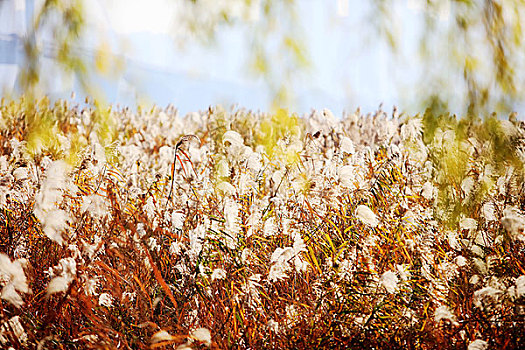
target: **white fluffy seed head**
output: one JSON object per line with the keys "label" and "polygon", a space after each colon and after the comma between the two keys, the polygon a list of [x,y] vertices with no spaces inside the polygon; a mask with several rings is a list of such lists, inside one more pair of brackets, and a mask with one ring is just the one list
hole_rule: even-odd
{"label": "white fluffy seed head", "polygon": [[380,285],[381,285],[385,288],[388,293],[395,293],[398,289],[398,278],[396,274],[391,271],[387,271],[382,274],[382,275],[380,279]]}
{"label": "white fluffy seed head", "polygon": [[486,341],[478,339],[476,339],[468,345],[468,350],[484,350],[488,349],[488,344]]}
{"label": "white fluffy seed head", "polygon": [[211,275],[212,282],[214,280],[220,280],[226,278],[226,272],[224,269],[220,268],[215,268],[217,269],[214,269]]}
{"label": "white fluffy seed head", "polygon": [[28,286],[27,279],[23,270],[23,266],[25,266],[24,260],[19,259],[12,262],[8,256],[0,252],[0,281],[4,285],[1,292],[1,298],[9,302],[17,307],[21,307],[23,304],[22,298],[18,292],[23,293],[30,293],[30,290]]}
{"label": "white fluffy seed head", "polygon": [[211,339],[211,332],[206,328],[198,328],[190,334],[191,338],[198,341],[202,343],[208,347],[210,347],[212,342]]}
{"label": "white fluffy seed head", "polygon": [[351,139],[347,137],[343,137],[340,144],[340,150],[345,153],[350,154],[356,153],[355,152],[355,150],[354,145]]}
{"label": "white fluffy seed head", "polygon": [[440,305],[435,311],[434,320],[437,324],[438,323],[443,320],[443,321],[447,321],[451,323],[455,324],[455,317],[454,315],[447,306],[443,305]]}
{"label": "white fluffy seed head", "polygon": [[363,223],[372,227],[376,227],[379,223],[379,221],[375,213],[367,206],[363,205],[359,205],[356,210],[356,215],[359,220]]}
{"label": "white fluffy seed head", "polygon": [[153,344],[160,343],[158,342],[171,341],[177,339],[177,338],[173,336],[166,331],[164,330],[162,330],[157,332],[151,337],[150,342]]}
{"label": "white fluffy seed head", "polygon": [[60,244],[65,243],[62,235],[64,230],[67,226],[68,214],[63,210],[57,208],[57,204],[62,200],[62,191],[66,186],[66,172],[67,164],[63,161],[53,161],[46,172],[46,177],[42,184],[41,188],[35,198],[34,215],[42,224],[44,233],[52,240]]}
{"label": "white fluffy seed head", "polygon": [[99,305],[106,307],[111,307],[113,302],[113,299],[111,295],[107,293],[101,293],[99,297]]}

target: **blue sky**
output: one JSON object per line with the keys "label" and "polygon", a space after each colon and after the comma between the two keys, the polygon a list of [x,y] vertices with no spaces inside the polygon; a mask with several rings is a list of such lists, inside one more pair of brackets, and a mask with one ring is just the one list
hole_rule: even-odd
{"label": "blue sky", "polygon": [[[162,107],[170,103],[177,107],[181,113],[206,109],[209,105],[222,104],[226,106],[234,104],[254,110],[269,110],[271,103],[271,92],[262,79],[254,77],[248,69],[249,48],[246,37],[250,35],[249,26],[243,25],[218,28],[216,42],[208,47],[189,42],[182,50],[174,43],[173,0],[131,1],[120,0],[104,1],[86,1],[89,14],[89,37],[85,45],[87,53],[98,46],[101,38],[109,42],[115,53],[125,58],[126,70],[112,79],[97,79],[103,87],[109,103],[133,106],[138,95],[142,102],[154,103]],[[404,18],[398,24],[402,56],[393,56],[386,44],[375,35],[366,2],[351,0],[299,0],[298,11],[311,64],[298,83],[293,86],[296,104],[291,109],[302,114],[315,109],[329,108],[338,116],[344,111],[350,112],[359,106],[365,112],[374,112],[382,102],[385,110],[390,110],[396,104],[403,110],[411,111],[414,107],[409,92],[419,74],[414,59],[417,49],[419,0],[408,0],[396,8],[398,18]],[[54,85],[50,95],[65,98],[78,86],[73,82],[67,81]],[[13,85],[13,73],[5,66],[0,68],[0,86]],[[5,12],[23,8],[24,0],[13,0],[10,7],[4,5],[0,17],[11,18]],[[0,28],[0,35],[19,30],[19,23],[3,24]],[[45,71],[52,71],[53,61],[44,59],[44,64],[51,66]]]}

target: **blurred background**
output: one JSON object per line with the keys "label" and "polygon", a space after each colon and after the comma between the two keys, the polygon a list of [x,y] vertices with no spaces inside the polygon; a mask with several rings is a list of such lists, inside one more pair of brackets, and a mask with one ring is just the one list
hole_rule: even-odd
{"label": "blurred background", "polygon": [[525,14],[524,2],[520,0],[162,0],[137,1],[130,0],[0,0],[0,84],[3,96],[14,97],[26,94],[56,98],[72,98],[81,103],[87,95],[110,104],[130,107],[173,104],[182,114],[205,109],[210,105],[237,106],[266,112],[281,107],[303,114],[315,109],[330,108],[337,116],[360,107],[363,112],[373,112],[381,106],[388,112],[396,105],[402,112],[414,114],[428,109],[434,112],[485,115],[495,112],[502,117],[513,111],[524,112],[524,50],[521,20]]}

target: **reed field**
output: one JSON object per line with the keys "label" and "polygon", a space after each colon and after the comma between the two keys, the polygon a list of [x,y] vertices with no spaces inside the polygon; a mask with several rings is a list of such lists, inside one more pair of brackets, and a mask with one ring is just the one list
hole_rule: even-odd
{"label": "reed field", "polygon": [[0,347],[7,349],[410,349],[517,349],[525,345],[525,124],[514,115],[507,118],[421,114],[413,116],[380,110],[365,116],[358,111],[335,117],[328,109],[301,116],[282,109],[271,114],[218,106],[181,116],[174,107],[145,109],[105,108],[91,102],[83,106],[23,99],[0,102]]}

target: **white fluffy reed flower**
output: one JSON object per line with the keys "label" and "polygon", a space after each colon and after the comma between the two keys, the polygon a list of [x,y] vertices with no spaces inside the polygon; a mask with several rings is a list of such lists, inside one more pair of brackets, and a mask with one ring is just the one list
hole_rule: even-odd
{"label": "white fluffy reed flower", "polygon": [[280,264],[282,263],[286,263],[293,257],[294,253],[293,248],[290,247],[284,248],[277,247],[271,257],[271,263],[276,263]]}
{"label": "white fluffy reed flower", "polygon": [[175,229],[182,230],[184,223],[186,215],[184,213],[180,212],[174,211],[171,216],[171,221],[173,229]]}
{"label": "white fluffy reed flower", "polygon": [[200,252],[201,252],[203,246],[202,242],[205,237],[206,233],[206,228],[203,224],[199,224],[195,229],[191,230],[188,232],[189,238],[189,246],[190,250],[186,252],[192,257],[197,257]]}
{"label": "white fluffy reed flower", "polygon": [[86,295],[94,295],[99,294],[96,292],[98,285],[98,277],[90,278],[85,277],[84,291]]}
{"label": "white fluffy reed flower", "polygon": [[[11,318],[6,322],[4,322],[0,328],[0,344],[5,345],[7,344],[9,340],[8,334],[15,337],[22,346],[26,344],[28,339],[27,334],[24,329],[20,321],[20,316],[15,316]],[[13,348],[8,348],[11,349]]]}
{"label": "white fluffy reed flower", "polygon": [[495,221],[497,220],[495,214],[495,208],[494,203],[488,202],[484,204],[482,208],[482,214],[486,221]]}
{"label": "white fluffy reed flower", "polygon": [[230,166],[228,160],[224,159],[222,159],[217,163],[216,168],[217,172],[217,176],[222,177],[229,177],[231,173]]}
{"label": "white fluffy reed flower", "polygon": [[267,326],[272,332],[277,333],[279,332],[279,323],[272,319],[270,319],[267,324]]}
{"label": "white fluffy reed flower", "polygon": [[223,143],[226,147],[227,151],[231,158],[229,159],[240,160],[244,160],[249,157],[250,154],[254,152],[252,150],[250,147],[244,146],[244,141],[242,137],[238,132],[232,130],[228,130],[223,136]]}
{"label": "white fluffy reed flower", "polygon": [[324,116],[326,123],[331,126],[337,122],[337,120],[332,111],[326,108],[325,107],[322,111],[322,116]]}
{"label": "white fluffy reed flower", "polygon": [[156,250],[157,252],[160,251],[161,246],[158,243],[156,238],[154,237],[150,237],[147,242],[149,249],[153,251]]}
{"label": "white fluffy reed flower", "polygon": [[238,176],[236,178],[238,184],[237,186],[239,193],[239,194],[244,195],[250,192],[251,190],[256,188],[256,183],[253,178],[251,174],[247,172],[243,172]]}
{"label": "white fluffy reed flower", "polygon": [[206,328],[197,328],[197,329],[192,332],[191,331],[190,338],[195,340],[204,344],[205,346],[210,347],[212,342],[211,339],[211,332]]}
{"label": "white fluffy reed flower", "polygon": [[159,160],[158,161],[158,167],[159,165],[158,171],[162,173],[167,173],[171,164],[172,160],[174,156],[173,154],[174,152],[172,147],[166,145],[159,148],[158,153]]}
{"label": "white fluffy reed flower", "polygon": [[106,150],[104,146],[103,146],[99,143],[95,141],[92,145],[93,153],[93,157],[96,162],[97,160],[98,167],[100,167],[104,164],[106,163]]}
{"label": "white fluffy reed flower", "polygon": [[262,158],[261,154],[257,152],[252,152],[254,153],[251,153],[247,160],[247,166],[251,171],[256,172],[260,171],[262,167]]}
{"label": "white fluffy reed flower", "polygon": [[166,331],[165,330],[161,330],[153,334],[153,335],[150,340],[151,344],[155,344],[160,342],[176,340],[177,338],[173,336]]}
{"label": "white fluffy reed flower", "polygon": [[288,273],[292,268],[292,263],[298,273],[301,272],[306,271],[308,264],[301,258],[301,253],[306,250],[306,246],[299,233],[294,234],[294,242],[293,247],[277,248],[273,253],[270,260],[271,266],[268,278],[272,281],[280,280],[288,277]]}
{"label": "white fluffy reed flower", "polygon": [[355,152],[355,150],[354,145],[351,139],[347,137],[343,137],[340,143],[340,150],[345,153],[350,154],[356,153]]}
{"label": "white fluffy reed flower", "polygon": [[454,315],[447,306],[443,305],[441,305],[435,310],[434,319],[435,322],[438,323],[443,320],[443,321],[447,321],[455,325],[457,325],[457,323]]}
{"label": "white fluffy reed flower", "polygon": [[351,187],[355,179],[354,167],[350,165],[346,165],[339,168],[338,171],[339,181],[342,186],[347,187]]}
{"label": "white fluffy reed flower", "polygon": [[292,304],[285,306],[285,310],[286,316],[285,322],[287,326],[291,326],[297,323],[299,317],[299,313],[297,307]]}
{"label": "white fluffy reed flower", "polygon": [[235,187],[228,182],[226,181],[222,181],[216,186],[217,190],[221,191],[224,195],[233,196],[237,191]]}
{"label": "white fluffy reed flower", "polygon": [[427,181],[427,182],[424,183],[421,190],[421,194],[425,199],[430,200],[434,198],[435,194],[435,188],[432,183]]}
{"label": "white fluffy reed flower", "polygon": [[269,218],[264,222],[263,229],[264,236],[267,237],[275,235],[278,233],[278,229],[275,218],[273,216]]}
{"label": "white fluffy reed flower", "polygon": [[227,234],[226,239],[226,244],[230,249],[234,249],[237,243],[237,235],[240,229],[239,224],[239,214],[240,206],[235,200],[228,198],[225,203],[224,209],[225,225],[225,230]]}
{"label": "white fluffy reed flower", "polygon": [[395,293],[398,289],[398,278],[396,274],[394,272],[390,271],[386,271],[381,275],[380,280],[380,285],[384,287],[388,293]]}
{"label": "white fluffy reed flower", "polygon": [[525,275],[522,275],[516,279],[516,293],[518,298],[522,296],[525,296]]}
{"label": "white fluffy reed flower", "polygon": [[22,297],[17,293],[31,293],[27,283],[27,279],[22,268],[28,262],[24,259],[19,259],[12,262],[8,256],[0,252],[0,282],[3,286],[1,293],[1,298],[7,301],[17,307],[21,307],[23,303]]}
{"label": "white fluffy reed flower", "polygon": [[50,281],[46,290],[47,295],[55,294],[56,293],[68,291],[67,290],[72,280],[67,277],[68,276],[57,276]]}
{"label": "white fluffy reed flower", "polygon": [[52,240],[60,244],[64,243],[62,233],[67,226],[68,215],[65,211],[57,208],[55,204],[62,200],[62,190],[66,184],[66,163],[63,161],[53,161],[46,172],[46,178],[43,182],[40,190],[37,194],[35,200],[34,212],[35,216],[42,224],[44,233]]}
{"label": "white fluffy reed flower", "polygon": [[76,261],[72,258],[64,258],[59,261],[59,263],[55,269],[60,271],[59,275],[55,277],[50,281],[46,290],[47,295],[49,295],[61,292],[66,292],[69,286],[74,279],[76,275]]}
{"label": "white fluffy reed flower", "polygon": [[479,275],[474,275],[469,279],[469,283],[473,285],[476,285],[480,280],[480,279]]}
{"label": "white fluffy reed flower", "polygon": [[173,255],[177,255],[181,253],[182,252],[184,248],[184,244],[181,242],[173,242],[170,244],[169,253]]}
{"label": "white fluffy reed flower", "polygon": [[363,205],[359,205],[356,210],[356,215],[359,220],[363,223],[372,227],[376,227],[379,223],[379,221],[375,213],[367,206]]}
{"label": "white fluffy reed flower", "polygon": [[306,245],[299,232],[294,233],[294,242],[293,246],[294,254],[294,263],[296,271],[299,272],[306,271],[308,264],[302,259],[301,254],[301,253],[307,251]]}
{"label": "white fluffy reed flower", "polygon": [[468,345],[468,350],[484,350],[488,349],[488,344],[486,341],[478,339],[476,339]]}
{"label": "white fluffy reed flower", "polygon": [[83,202],[81,208],[81,210],[83,213],[87,211],[95,218],[100,219],[104,217],[104,216],[108,214],[108,207],[104,197],[100,195],[94,194],[83,198]]}
{"label": "white fluffy reed flower", "polygon": [[525,220],[524,216],[520,214],[517,208],[508,206],[503,212],[504,216],[501,221],[505,229],[513,238],[517,239],[521,238],[525,238],[523,234],[525,227]]}
{"label": "white fluffy reed flower", "polygon": [[496,304],[499,298],[503,293],[501,290],[489,286],[478,290],[474,292],[473,301],[474,305],[479,308],[486,306],[490,307],[495,304]]}
{"label": "white fluffy reed flower", "polygon": [[410,118],[401,128],[401,137],[405,140],[413,140],[419,138],[422,133],[423,128],[423,124],[421,119],[419,118]]}
{"label": "white fluffy reed flower", "polygon": [[234,147],[238,147],[244,145],[244,141],[241,135],[237,132],[232,130],[229,130],[224,133],[222,141],[225,146]]}
{"label": "white fluffy reed flower", "polygon": [[467,259],[464,257],[460,255],[453,259],[457,266],[462,267],[466,265],[467,263]]}
{"label": "white fluffy reed flower", "polygon": [[224,269],[220,268],[215,268],[217,269],[214,269],[211,275],[212,282],[214,280],[218,280],[226,278],[226,272]]}
{"label": "white fluffy reed flower", "polygon": [[461,230],[465,230],[474,231],[477,229],[477,222],[475,219],[471,218],[464,218],[460,220],[459,225]]}
{"label": "white fluffy reed flower", "polygon": [[113,298],[110,294],[106,293],[101,293],[99,297],[99,305],[106,307],[111,307],[113,302]]}
{"label": "white fluffy reed flower", "polygon": [[16,180],[19,181],[27,180],[28,178],[28,168],[26,167],[19,167],[13,171],[13,175]]}
{"label": "white fluffy reed flower", "polygon": [[[275,281],[287,278],[288,277],[288,273],[291,269],[290,262],[294,259],[298,257],[295,253],[294,248],[290,247],[282,248],[278,247],[274,252],[271,257],[270,261],[272,265],[270,269],[268,277],[270,281]],[[302,268],[301,262],[299,260],[299,268]],[[296,266],[297,268],[297,261]]]}
{"label": "white fluffy reed flower", "polygon": [[409,268],[407,264],[398,264],[400,265],[396,265],[396,269],[402,281],[406,281],[409,279],[410,275],[410,273]]}
{"label": "white fluffy reed flower", "polygon": [[248,248],[244,248],[242,252],[241,253],[241,262],[244,264],[251,264],[254,259],[254,255],[252,251]]}
{"label": "white fluffy reed flower", "polygon": [[280,280],[284,279],[288,277],[288,274],[287,274],[290,269],[289,265],[287,264],[275,264],[271,266],[268,277],[269,280],[274,282]]}
{"label": "white fluffy reed flower", "polygon": [[461,184],[461,188],[466,196],[469,196],[475,186],[475,182],[473,178],[469,176],[464,179]]}
{"label": "white fluffy reed flower", "polygon": [[146,200],[146,202],[144,206],[143,207],[144,211],[149,219],[153,219],[155,212],[155,204],[153,199],[150,195]]}
{"label": "white fluffy reed flower", "polygon": [[[8,170],[9,166],[9,164],[7,160],[7,156],[6,155],[2,155],[1,157],[0,155],[0,172],[6,172]],[[1,116],[0,118],[1,120]]]}
{"label": "white fluffy reed flower", "polygon": [[248,295],[250,298],[249,302],[250,306],[257,308],[260,302],[260,300],[258,288],[262,287],[260,283],[261,278],[261,274],[252,274],[241,287],[241,289],[244,295]]}

